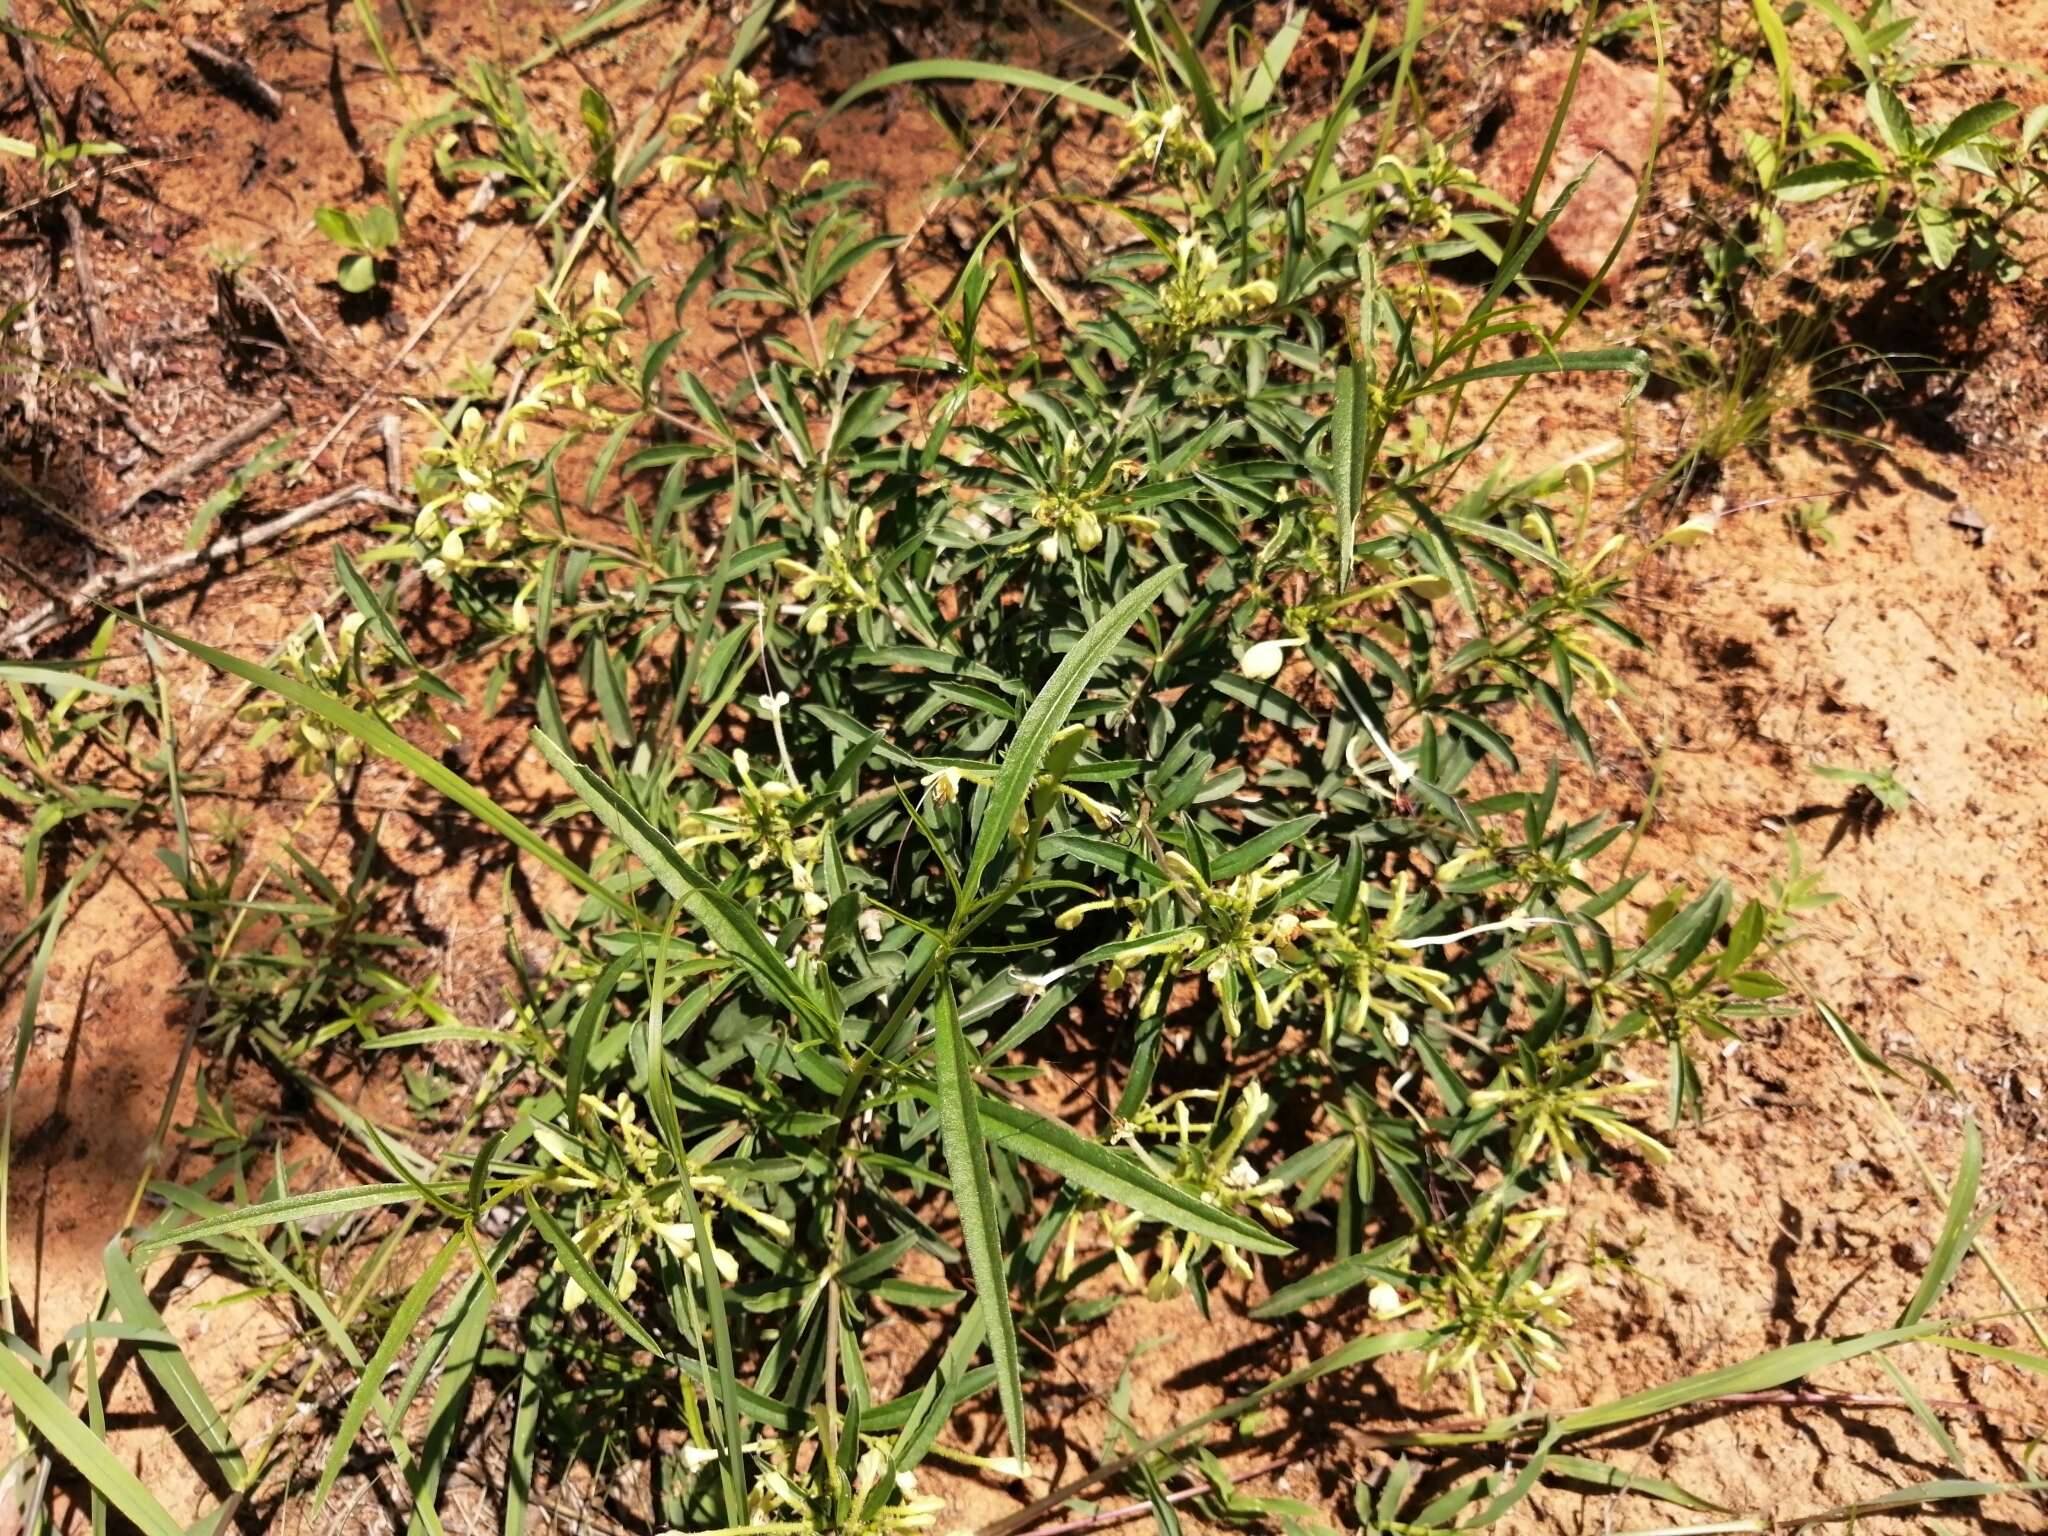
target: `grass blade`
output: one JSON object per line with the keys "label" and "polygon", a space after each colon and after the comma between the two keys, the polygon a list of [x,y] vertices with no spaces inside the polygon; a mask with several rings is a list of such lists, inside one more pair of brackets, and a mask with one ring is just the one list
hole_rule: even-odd
{"label": "grass blade", "polygon": [[595,896],[617,911],[628,911],[625,902],[564,853],[545,841],[518,819],[434,757],[411,745],[383,722],[352,708],[333,696],[267,668],[133,617],[129,621],[221,670],[271,692],[351,736],[371,750],[394,761],[475,818],[587,894]]}
{"label": "grass blade", "polygon": [[230,1488],[239,1488],[247,1467],[229,1429],[155,1307],[116,1236],[105,1248],[103,1263],[109,1300],[122,1320],[137,1327],[162,1332],[161,1342],[138,1342],[136,1355],[177,1411],[195,1441],[212,1457]]}
{"label": "grass blade", "polygon": [[1929,1338],[1935,1332],[1932,1323],[1922,1323],[1838,1339],[1811,1340],[1777,1349],[1738,1364],[1709,1371],[1567,1415],[1561,1422],[1567,1435],[1576,1435],[1668,1412],[1710,1398],[1728,1394],[1771,1390],[1803,1378],[1824,1367],[1904,1343]]}
{"label": "grass blade", "polygon": [[988,1324],[987,1334],[1013,1454],[1022,1461],[1028,1453],[1020,1368],[998,1217],[977,1105],[981,1097],[973,1079],[970,1050],[961,1031],[950,981],[942,981],[937,993],[935,1074],[942,1140],[970,1263]]}
{"label": "grass blade", "polygon": [[985,61],[956,59],[911,61],[884,68],[862,79],[833,103],[829,114],[836,114],[861,97],[899,84],[953,81],[984,81],[1052,95],[1123,120],[1131,110],[1121,102],[1087,87],[1027,68]]}
{"label": "grass blade", "polygon": [[1621,1468],[1593,1458],[1554,1452],[1548,1459],[1545,1475],[1616,1492],[1627,1492],[1673,1504],[1698,1512],[1725,1513],[1726,1509],[1671,1482],[1651,1476],[1626,1472]]}
{"label": "grass blade", "polygon": [[1961,1162],[1943,1224],[1928,1266],[1914,1294],[1897,1321],[1900,1326],[1917,1323],[1944,1293],[1967,1253],[1978,1226],[1970,1221],[1979,1188],[1982,1159],[1981,1136],[1973,1120],[1965,1122],[1965,1143]]}
{"label": "grass blade", "polygon": [[[335,1482],[352,1451],[355,1440],[382,1392],[382,1381],[411,1337],[462,1245],[458,1238],[451,1237],[406,1293],[395,1310],[375,1352],[365,1364],[337,1428],[334,1440],[309,1506],[316,1509],[324,1507]],[[389,1433],[396,1439],[399,1426],[392,1424]]]}
{"label": "grass blade", "polygon": [[[139,1241],[135,1248],[136,1257],[145,1257],[190,1243],[222,1236],[245,1234],[268,1226],[298,1222],[318,1217],[341,1215],[418,1198],[418,1192],[410,1183],[394,1182],[307,1193],[229,1210],[165,1232],[155,1232]],[[453,1182],[430,1187],[450,1198],[460,1195],[465,1187]]]}
{"label": "grass blade", "polygon": [[146,1536],[183,1536],[183,1530],[151,1493],[33,1371],[8,1341],[0,1341],[0,1392],[52,1450]]}

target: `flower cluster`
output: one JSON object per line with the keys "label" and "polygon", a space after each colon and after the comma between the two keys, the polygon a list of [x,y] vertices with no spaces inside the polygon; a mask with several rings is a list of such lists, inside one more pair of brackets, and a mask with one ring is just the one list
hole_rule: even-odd
{"label": "flower cluster", "polygon": [[465,409],[452,433],[425,408],[413,403],[434,426],[437,440],[424,451],[420,506],[412,528],[413,540],[426,553],[420,564],[423,576],[445,586],[452,577],[489,567],[523,535],[530,466],[524,454],[527,421],[546,412],[549,402],[536,392],[516,402],[492,424],[474,405]]}
{"label": "flower cluster", "polygon": [[[575,1231],[572,1241],[588,1261],[617,1244],[610,1267],[614,1294],[623,1302],[638,1287],[634,1260],[648,1241],[657,1242],[694,1273],[701,1262],[696,1231],[672,1157],[657,1137],[639,1124],[636,1102],[622,1093],[610,1105],[585,1095],[581,1107],[591,1122],[608,1130],[604,1151],[596,1157],[552,1125],[536,1125],[535,1136],[557,1165],[547,1184],[558,1191],[588,1191],[602,1202],[598,1215]],[[780,1242],[791,1240],[789,1224],[745,1199],[725,1178],[694,1162],[686,1170],[690,1195],[750,1220]],[[709,1256],[718,1274],[728,1284],[738,1281],[737,1260],[714,1243]],[[564,1306],[571,1311],[588,1298],[583,1286],[571,1276],[564,1291]]]}
{"label": "flower cluster", "polygon": [[[425,695],[410,678],[380,678],[374,675],[394,659],[360,613],[353,611],[343,617],[331,638],[324,616],[317,615],[288,638],[279,657],[279,669],[297,681],[336,698],[392,727],[416,712],[432,713]],[[329,729],[322,721],[273,694],[263,694],[244,709],[242,718],[260,722],[255,740],[259,743],[280,728],[288,729],[291,756],[302,773],[325,771],[334,776],[362,761],[363,747],[354,736]],[[442,728],[454,740],[455,732],[443,723]]]}
{"label": "flower cluster", "polygon": [[[1293,1214],[1281,1200],[1282,1182],[1262,1175],[1243,1154],[1244,1145],[1265,1124],[1273,1102],[1256,1080],[1243,1087],[1226,1114],[1223,1107],[1230,1090],[1191,1090],[1174,1094],[1116,1123],[1112,1139],[1124,1143],[1156,1175],[1222,1212],[1283,1227],[1291,1224]],[[1229,1270],[1250,1279],[1252,1267],[1238,1247],[1164,1232],[1153,1246],[1160,1264],[1147,1279],[1136,1252],[1141,1218],[1136,1212],[1108,1210],[1098,1202],[1077,1211],[1067,1224],[1060,1270],[1065,1277],[1076,1271],[1078,1232],[1090,1208],[1128,1286],[1157,1302],[1186,1292],[1193,1267],[1214,1247]]]}
{"label": "flower cluster", "polygon": [[571,406],[589,416],[594,426],[611,427],[624,418],[592,400],[592,387],[618,383],[632,356],[623,316],[613,302],[612,280],[602,269],[593,277],[586,296],[557,295],[544,285],[536,296],[540,323],[515,333],[514,342],[532,352],[539,379],[530,398],[537,402],[553,402],[565,396]]}
{"label": "flower cluster", "polygon": [[1236,284],[1223,272],[1220,254],[1192,233],[1177,239],[1172,256],[1173,268],[1156,293],[1153,312],[1142,320],[1149,336],[1175,347],[1201,332],[1243,317],[1275,303],[1278,289],[1270,279],[1256,278]]}
{"label": "flower cluster", "polygon": [[800,786],[775,776],[755,782],[750,754],[743,749],[732,752],[732,761],[739,777],[737,804],[697,812],[684,819],[677,845],[686,850],[714,843],[733,843],[746,850],[748,867],[759,870],[773,862],[787,871],[809,917],[821,916],[829,903],[815,888],[814,866],[823,845],[818,832],[803,830],[810,798]]}
{"label": "flower cluster", "polygon": [[[679,238],[691,238],[707,223],[729,228],[733,221],[733,210],[726,206],[726,192],[731,184],[745,185],[762,172],[770,160],[799,154],[802,146],[796,138],[767,127],[760,86],[744,71],[731,71],[715,77],[697,96],[693,110],[672,117],[668,129],[682,147],[659,160],[656,173],[665,185],[690,177],[689,194],[696,208],[678,230]],[[805,187],[829,174],[829,163],[819,159],[806,168],[800,182]]]}
{"label": "flower cluster", "polygon": [[1117,491],[1112,486],[1127,488],[1143,478],[1144,466],[1131,459],[1102,464],[1098,457],[1087,452],[1077,434],[1069,430],[1061,440],[1056,456],[1043,465],[1045,476],[1025,505],[1029,514],[1046,532],[1037,543],[1037,553],[1047,565],[1056,561],[1064,550],[1085,554],[1100,547],[1107,522],[1147,535],[1157,531],[1158,522],[1141,514],[1111,510],[1108,504]]}
{"label": "flower cluster", "polygon": [[1137,143],[1117,168],[1120,175],[1142,164],[1174,181],[1184,181],[1215,166],[1217,157],[1193,115],[1184,104],[1172,101],[1156,108],[1144,102],[1141,95],[1139,107],[1125,120],[1125,127]]}
{"label": "flower cluster", "polygon": [[1337,984],[1323,988],[1325,1042],[1332,1040],[1339,1029],[1362,1036],[1376,1026],[1392,1046],[1405,1047],[1410,1041],[1409,1017],[1414,1002],[1423,1002],[1447,1014],[1454,1011],[1449,974],[1422,963],[1410,933],[1409,880],[1403,875],[1391,885],[1387,910],[1377,915],[1362,902],[1350,921],[1342,922],[1324,914],[1306,919],[1299,926],[1317,964],[1334,975]]}
{"label": "flower cluster", "polygon": [[850,618],[864,610],[884,610],[872,553],[872,542],[878,519],[878,510],[872,506],[865,509],[847,536],[828,525],[820,527],[817,534],[818,566],[789,557],[776,560],[775,569],[792,583],[790,597],[797,603],[807,605],[798,621],[804,633],[821,637],[838,617]]}
{"label": "flower cluster", "polygon": [[1422,1386],[1447,1376],[1464,1381],[1470,1413],[1484,1414],[1488,1379],[1506,1394],[1515,1391],[1518,1373],[1554,1372],[1560,1366],[1561,1333],[1573,1320],[1562,1304],[1578,1284],[1571,1274],[1544,1283],[1536,1277],[1543,1256],[1537,1242],[1544,1228],[1563,1214],[1559,1208],[1545,1207],[1509,1214],[1496,1225],[1483,1219],[1468,1219],[1459,1238],[1441,1247],[1438,1270],[1419,1281],[1423,1293],[1419,1300],[1383,1309],[1388,1317],[1424,1304],[1438,1316],[1438,1338],[1424,1357]]}

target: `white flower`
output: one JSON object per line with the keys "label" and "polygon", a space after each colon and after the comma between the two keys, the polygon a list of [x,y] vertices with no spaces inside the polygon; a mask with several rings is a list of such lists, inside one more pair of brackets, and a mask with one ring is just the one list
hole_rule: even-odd
{"label": "white flower", "polygon": [[1384,1321],[1399,1315],[1405,1308],[1400,1292],[1392,1284],[1381,1282],[1372,1286],[1368,1293],[1368,1306],[1373,1317]]}
{"label": "white flower", "polygon": [[1286,660],[1285,651],[1288,647],[1299,646],[1305,643],[1302,639],[1286,638],[1264,640],[1251,645],[1240,654],[1239,669],[1244,676],[1256,680],[1266,680],[1276,675]]}

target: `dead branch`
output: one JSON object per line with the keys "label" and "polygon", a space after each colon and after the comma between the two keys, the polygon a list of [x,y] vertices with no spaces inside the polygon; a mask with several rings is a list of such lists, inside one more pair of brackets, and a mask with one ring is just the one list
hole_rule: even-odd
{"label": "dead branch", "polygon": [[187,480],[253,440],[287,414],[289,404],[281,400],[195,450],[136,490],[121,503],[115,516],[125,515],[147,498],[175,489]]}
{"label": "dead branch", "polygon": [[91,604],[118,597],[202,566],[217,565],[273,540],[329,512],[358,503],[396,512],[408,510],[403,502],[366,486],[352,485],[231,535],[224,536],[201,549],[184,551],[143,566],[108,570],[80,585],[63,604],[51,601],[28,613],[0,637],[0,651],[22,654],[39,633],[67,619],[82,616]]}
{"label": "dead branch", "polygon": [[281,117],[283,109],[282,94],[245,60],[193,39],[186,39],[183,45],[188,56],[204,76],[230,88],[230,92],[272,118]]}

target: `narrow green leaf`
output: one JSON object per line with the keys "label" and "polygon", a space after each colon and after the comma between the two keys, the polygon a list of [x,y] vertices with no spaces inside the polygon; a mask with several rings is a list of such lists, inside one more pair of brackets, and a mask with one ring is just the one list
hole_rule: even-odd
{"label": "narrow green leaf", "polygon": [[1560,1421],[1567,1435],[1573,1436],[1672,1411],[1709,1398],[1734,1393],[1768,1391],[1803,1378],[1824,1367],[1907,1342],[1931,1337],[1935,1330],[1931,1322],[1837,1339],[1812,1340],[1777,1349],[1737,1364],[1702,1373],[1569,1414]]}
{"label": "narrow green leaf", "polygon": [[1014,818],[1023,806],[1053,737],[1065,726],[1069,711],[1090,679],[1130,628],[1183,569],[1178,563],[1162,569],[1136,587],[1098,621],[1066,655],[1021,722],[1003,760],[1002,767],[985,800],[970,863],[961,885],[972,896],[1007,836]]}
{"label": "narrow green leaf", "polygon": [[0,1392],[52,1450],[146,1536],[184,1536],[183,1529],[129,1469],[67,1407],[11,1346],[12,1339],[0,1341]]}
{"label": "narrow green leaf", "polygon": [[537,730],[531,738],[547,760],[608,829],[625,841],[665,888],[702,927],[721,952],[743,966],[766,994],[832,1036],[837,1026],[823,1004],[811,994],[750,915],[684,858],[672,842],[608,785],[583,768],[567,750]]}
{"label": "narrow green leaf", "polygon": [[1934,1503],[2034,1492],[2048,1488],[2048,1480],[1998,1483],[1967,1479],[1941,1479],[1914,1484],[1866,1499],[1786,1520],[1777,1528],[1788,1531],[1797,1531],[1813,1525],[1856,1522],[1867,1517]]}
{"label": "narrow green leaf", "polygon": [[1173,1227],[1177,1231],[1265,1254],[1283,1255],[1292,1251],[1292,1246],[1258,1226],[1223,1211],[1156,1177],[1133,1157],[1083,1138],[1064,1125],[998,1099],[983,1097],[980,1107],[990,1140],[1065,1177],[1096,1194]]}
{"label": "narrow green leaf", "polygon": [[1626,1472],[1621,1468],[1593,1458],[1554,1453],[1548,1459],[1545,1475],[1617,1492],[1630,1492],[1700,1512],[1726,1512],[1725,1508],[1668,1481],[1644,1474]]}
{"label": "narrow green leaf", "polygon": [[942,1141],[971,1267],[989,1324],[987,1332],[1013,1455],[1023,1460],[1028,1453],[1021,1375],[999,1221],[977,1106],[981,1096],[974,1083],[971,1052],[960,1027],[950,981],[941,979],[935,1012],[935,1076]]}
{"label": "narrow green leaf", "polygon": [[1365,495],[1372,447],[1370,374],[1366,362],[1357,360],[1338,372],[1331,419],[1330,459],[1337,524],[1340,589],[1349,589],[1353,574],[1356,519]]}
{"label": "narrow green leaf", "polygon": [[554,1250],[563,1269],[633,1342],[660,1359],[668,1359],[667,1352],[627,1310],[612,1290],[597,1273],[571,1236],[547,1210],[529,1195],[526,1204],[536,1226]]}

